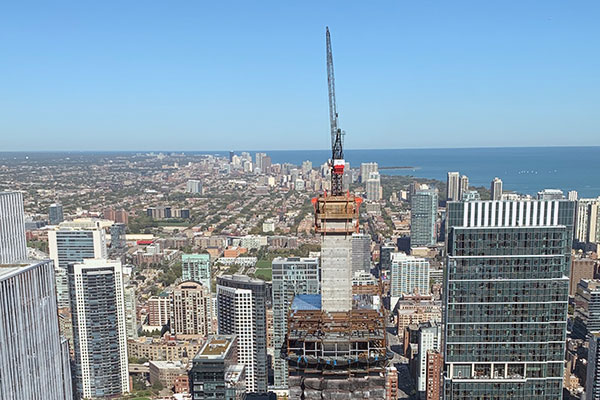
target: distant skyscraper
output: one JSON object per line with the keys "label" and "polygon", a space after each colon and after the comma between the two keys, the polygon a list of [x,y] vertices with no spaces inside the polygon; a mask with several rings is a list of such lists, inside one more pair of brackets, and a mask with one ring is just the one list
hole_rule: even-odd
{"label": "distant skyscraper", "polygon": [[265,172],[263,169],[263,159],[267,156],[266,153],[257,152],[255,155],[255,163],[256,169],[260,170],[261,172]]}
{"label": "distant skyscraper", "polygon": [[366,181],[366,191],[367,199],[371,201],[377,201],[381,200],[381,183],[380,176],[378,172],[371,172],[368,179]]}
{"label": "distant skyscraper", "polygon": [[311,161],[307,160],[302,162],[302,171],[303,175],[305,175],[309,173],[312,169],[313,168],[312,163]]}
{"label": "distant skyscraper", "polygon": [[293,257],[289,258],[275,258],[272,263],[273,325],[274,367],[274,387],[286,389],[288,385],[288,375],[287,360],[280,358],[280,349],[286,346],[285,339],[287,332],[287,319],[290,306],[294,296],[298,294],[320,294],[320,267],[318,258],[302,258]]}
{"label": "distant skyscraper", "polygon": [[68,265],[74,337],[74,375],[76,399],[118,396],[129,391],[126,321],[125,314],[121,262],[101,259],[87,259],[80,263]]}
{"label": "distant skyscraper", "polygon": [[575,203],[567,201],[534,201],[492,201],[450,202],[447,206],[447,269],[445,299],[445,394],[448,399],[496,398],[501,399],[561,399],[567,319],[568,292],[574,212]]}
{"label": "distant skyscraper", "polygon": [[248,367],[238,361],[238,347],[236,335],[218,335],[210,337],[202,348],[195,356],[192,361],[192,367],[189,372],[189,378],[192,400],[212,400],[216,399],[231,400],[238,400],[243,399],[246,392],[245,385],[245,371]]}
{"label": "distant skyscraper", "polygon": [[600,242],[600,214],[599,210],[600,206],[600,198],[585,199],[583,198],[577,201],[575,228],[575,240],[582,243],[596,243]]}
{"label": "distant skyscraper", "polygon": [[436,189],[419,190],[411,197],[411,247],[434,245],[436,242],[435,229],[437,216],[438,198]]}
{"label": "distant skyscraper", "polygon": [[191,193],[198,194],[202,193],[202,181],[198,180],[188,180],[187,183],[186,188],[186,192]]}
{"label": "distant skyscraper", "polygon": [[188,280],[199,282],[204,286],[210,290],[211,286],[211,275],[210,254],[182,254],[182,280],[185,281],[190,281]]}
{"label": "distant skyscraper", "polygon": [[391,270],[391,257],[392,253],[396,251],[396,246],[392,243],[385,243],[380,246],[380,270]]}
{"label": "distant skyscraper", "polygon": [[378,172],[378,164],[375,162],[372,162],[368,163],[362,163],[360,167],[360,171],[361,183],[365,183],[369,178],[371,173],[374,172]]}
{"label": "distant skyscraper", "polygon": [[175,287],[171,294],[170,320],[171,324],[171,333],[178,335],[192,335],[205,337],[211,333],[211,304],[210,287],[205,287],[200,283],[192,281],[184,281]]}
{"label": "distant skyscraper", "polygon": [[463,193],[464,193],[469,190],[469,180],[468,176],[464,175],[463,174],[460,178],[460,182],[459,199],[457,200],[462,200],[463,198]]}
{"label": "distant skyscraper", "polygon": [[491,196],[491,200],[501,200],[502,198],[503,187],[503,183],[501,179],[497,177],[496,177],[492,180],[490,190]]}
{"label": "distant skyscraper", "polygon": [[54,259],[54,264],[56,272],[56,284],[58,304],[59,308],[68,307],[70,302],[67,273],[67,266],[71,263],[81,263],[84,259],[103,258],[107,258],[107,251],[105,235],[103,229],[63,228],[58,228],[60,229],[48,231],[48,235],[50,258]]}
{"label": "distant skyscraper", "polygon": [[27,252],[25,232],[23,200],[22,194],[18,192],[0,192],[0,264],[7,264],[19,260],[25,260],[27,257]]}
{"label": "distant skyscraper", "polygon": [[370,272],[371,262],[371,254],[370,250],[371,246],[371,239],[370,235],[362,233],[353,233],[352,236],[352,270],[353,274],[359,271]]}
{"label": "distant skyscraper", "polygon": [[266,286],[264,281],[239,275],[223,275],[217,278],[217,302],[218,328],[219,334],[238,335],[238,361],[246,366],[246,387],[249,392],[263,393],[267,391],[267,363],[266,340]]}
{"label": "distant skyscraper", "polygon": [[134,286],[125,286],[124,289],[124,302],[126,325],[127,339],[138,339],[137,312],[137,303]]}
{"label": "distant skyscraper", "polygon": [[587,363],[585,395],[585,400],[600,400],[600,331],[596,331],[591,333],[588,341],[589,345]]}
{"label": "distant skyscraper", "polygon": [[0,399],[38,399],[59,400],[72,399],[71,390],[71,374],[69,365],[68,346],[64,347],[59,332],[54,276],[52,261],[24,262],[17,264],[0,263]]}
{"label": "distant skyscraper", "polygon": [[116,223],[111,226],[110,230],[111,234],[111,249],[123,250],[127,248],[126,235],[126,225],[122,223]]}
{"label": "distant skyscraper", "polygon": [[430,265],[427,259],[409,256],[403,253],[392,253],[391,262],[390,295],[394,297],[399,297],[403,295],[410,295],[415,294],[426,295],[430,294],[429,277],[430,279]]}
{"label": "distant skyscraper", "polygon": [[446,193],[447,197],[447,201],[457,201],[462,200],[459,198],[460,192],[460,176],[459,172],[448,172],[447,177],[447,191]]}
{"label": "distant skyscraper", "polygon": [[64,221],[63,209],[62,204],[58,203],[55,203],[50,205],[49,210],[49,224],[52,225],[57,225],[62,222]]}
{"label": "distant skyscraper", "polygon": [[573,201],[577,201],[578,199],[578,192],[573,190],[568,192],[568,200]]}
{"label": "distant skyscraper", "polygon": [[591,331],[600,331],[600,280],[593,280],[583,279],[577,284],[574,305],[575,303],[574,318],[572,332],[574,338],[585,340]]}
{"label": "distant skyscraper", "polygon": [[234,151],[230,151],[229,154],[229,162],[232,163],[233,161],[233,159],[235,155]]}
{"label": "distant skyscraper", "polygon": [[542,191],[538,192],[537,197],[538,200],[559,200],[564,199],[564,195],[562,191],[558,189],[543,189]]}

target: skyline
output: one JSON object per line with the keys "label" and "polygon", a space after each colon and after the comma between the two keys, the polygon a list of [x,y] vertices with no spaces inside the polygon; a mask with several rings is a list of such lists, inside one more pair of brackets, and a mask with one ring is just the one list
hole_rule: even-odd
{"label": "skyline", "polygon": [[346,132],[345,149],[524,147],[540,145],[600,145],[600,119],[594,112],[600,102],[600,81],[597,76],[600,56],[592,50],[600,29],[594,22],[600,6],[592,2],[565,5],[555,2],[532,5],[512,3],[497,6],[463,1],[449,5],[387,3],[376,8],[355,4],[334,3],[286,4],[267,2],[255,7],[243,3],[211,4],[184,3],[175,5],[130,3],[39,5],[32,7],[12,3],[6,6],[0,36],[8,39],[0,43],[6,61],[0,67],[0,87],[5,95],[0,102],[1,149],[11,151],[148,151],[166,147],[171,151],[226,149],[271,150],[327,149],[329,141],[325,63],[325,25],[331,29],[340,125]]}

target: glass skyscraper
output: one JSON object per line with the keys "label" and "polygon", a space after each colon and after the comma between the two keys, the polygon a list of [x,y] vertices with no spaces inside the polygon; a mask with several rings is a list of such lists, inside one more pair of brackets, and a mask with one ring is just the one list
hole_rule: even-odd
{"label": "glass skyscraper", "polygon": [[276,388],[286,389],[288,385],[288,375],[287,360],[280,358],[281,347],[286,346],[285,340],[288,314],[294,296],[298,294],[320,294],[320,271],[318,258],[304,258],[292,257],[290,258],[275,258],[272,263],[273,301],[273,335],[274,357],[274,384]]}
{"label": "glass skyscraper", "polygon": [[575,202],[563,200],[526,200],[522,201],[493,201],[449,202],[447,206],[447,268],[445,280],[445,398],[449,400],[476,399],[562,399],[562,384],[566,334],[569,275]]}
{"label": "glass skyscraper", "polygon": [[126,324],[121,262],[98,259],[87,259],[80,263],[68,265],[73,324],[74,350],[74,370],[75,392],[77,399],[115,397],[129,391],[128,361],[127,352]]}
{"label": "glass skyscraper", "polygon": [[210,258],[209,254],[182,254],[182,280],[187,281],[192,280],[200,283],[210,290],[211,286],[211,273]]}
{"label": "glass skyscraper", "polygon": [[411,247],[434,245],[436,242],[435,229],[437,213],[438,200],[437,191],[434,189],[418,190],[411,198]]}

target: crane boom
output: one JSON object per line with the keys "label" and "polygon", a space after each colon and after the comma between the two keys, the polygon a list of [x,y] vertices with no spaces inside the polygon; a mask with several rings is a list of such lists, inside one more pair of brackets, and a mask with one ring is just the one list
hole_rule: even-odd
{"label": "crane boom", "polygon": [[331,135],[332,157],[330,164],[331,170],[331,189],[332,195],[342,195],[343,188],[342,183],[342,178],[344,171],[345,162],[344,161],[342,141],[342,132],[338,125],[338,117],[335,93],[335,83],[330,33],[328,27],[326,27],[327,69],[330,121]]}

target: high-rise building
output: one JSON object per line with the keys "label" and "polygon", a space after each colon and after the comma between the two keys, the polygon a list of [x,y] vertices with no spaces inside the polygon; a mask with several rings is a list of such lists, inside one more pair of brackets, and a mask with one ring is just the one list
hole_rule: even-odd
{"label": "high-rise building", "polygon": [[210,337],[202,348],[195,356],[192,361],[192,367],[188,373],[192,400],[214,400],[218,399],[229,400],[241,400],[245,398],[245,372],[248,367],[238,361],[239,356],[237,339],[236,335],[216,335]]}
{"label": "high-rise building", "polygon": [[249,392],[263,393],[267,391],[267,371],[266,332],[266,286],[264,281],[240,275],[223,275],[217,278],[217,299],[218,331],[219,335],[237,335],[238,341],[238,362],[246,366],[246,387]]}
{"label": "high-rise building", "polygon": [[386,395],[385,400],[398,400],[398,390],[399,392],[398,383],[398,372],[395,366],[390,366],[386,368]]}
{"label": "high-rise building", "polygon": [[264,173],[265,172],[263,169],[263,158],[267,156],[266,153],[257,152],[255,155],[255,161],[256,169],[257,169]]}
{"label": "high-rise building", "polygon": [[48,232],[48,236],[50,257],[54,260],[54,264],[56,273],[56,281],[57,299],[59,308],[68,307],[70,303],[67,272],[67,268],[70,263],[81,263],[84,259],[103,258],[107,258],[106,238],[103,230],[99,228],[90,229],[80,228],[71,228],[62,227]]}
{"label": "high-rise building", "polygon": [[426,400],[440,400],[441,388],[441,380],[443,368],[443,355],[438,351],[431,350],[427,352],[426,384]]}
{"label": "high-rise building", "polygon": [[295,295],[302,294],[320,294],[320,267],[318,258],[300,258],[296,257],[286,258],[277,257],[272,261],[272,283],[273,331],[274,361],[274,387],[285,389],[288,385],[288,374],[287,361],[281,357],[281,350],[285,343],[285,337],[287,333],[287,319],[290,306]]}
{"label": "high-rise building", "polygon": [[62,222],[64,221],[63,208],[62,204],[58,203],[54,203],[50,205],[49,210],[49,224],[52,225],[57,225]]}
{"label": "high-rise building", "polygon": [[445,302],[445,397],[456,400],[488,397],[502,399],[561,399],[567,318],[569,272],[575,206],[574,202],[557,200],[545,201],[530,200],[526,201],[494,201],[450,202],[447,206],[447,268]]}
{"label": "high-rise building", "polygon": [[167,293],[163,292],[157,296],[149,298],[147,305],[148,311],[148,324],[151,326],[163,326],[167,324],[169,320],[170,316],[170,298]]}
{"label": "high-rise building", "polygon": [[365,183],[370,177],[370,174],[374,172],[378,172],[378,164],[375,162],[371,162],[367,163],[361,163],[360,170],[360,175],[361,183]]}
{"label": "high-rise building", "polygon": [[411,202],[411,247],[427,246],[436,244],[436,225],[438,201],[437,191],[433,189],[417,191],[412,197]]}
{"label": "high-rise building", "polygon": [[491,196],[491,200],[501,200],[502,198],[503,187],[503,183],[501,179],[497,177],[496,177],[492,180],[490,190]]}
{"label": "high-rise building", "polygon": [[360,271],[365,272],[370,272],[371,266],[371,254],[370,250],[371,244],[371,239],[370,235],[363,233],[353,233],[352,236],[352,270],[353,274],[354,274]]}
{"label": "high-rise building", "polygon": [[138,339],[137,311],[137,303],[135,291],[135,286],[124,286],[124,305],[125,311],[126,333],[127,339]]}
{"label": "high-rise building", "polygon": [[235,155],[234,151],[230,151],[229,154],[229,162],[232,163],[233,161],[233,159]]}
{"label": "high-rise building", "polygon": [[425,397],[425,394],[427,390],[427,368],[428,364],[427,362],[428,352],[433,351],[439,351],[441,344],[441,326],[434,323],[429,322],[420,326],[418,330],[418,347],[416,379],[417,383],[417,389],[421,395],[421,398]]}
{"label": "high-rise building", "polygon": [[[17,263],[8,261],[0,262],[0,399],[36,399],[61,400],[72,399],[71,388],[71,375],[69,363],[68,343],[61,340],[58,321],[53,262],[49,260],[43,261],[22,261]],[[5,200],[0,193],[0,201]]]}
{"label": "high-rise building", "polygon": [[111,236],[111,250],[122,250],[127,248],[126,235],[126,225],[122,223],[116,223],[111,226],[110,230]]}
{"label": "high-rise building", "polygon": [[600,214],[599,210],[600,206],[600,198],[594,198],[586,199],[582,198],[577,201],[575,225],[575,240],[582,243],[596,243],[600,242]]}
{"label": "high-rise building", "polygon": [[568,200],[573,201],[577,201],[578,199],[578,192],[574,190],[568,192]]}
{"label": "high-rise building", "polygon": [[469,190],[469,180],[468,176],[464,175],[463,174],[460,178],[460,180],[459,199],[457,200],[462,200],[463,198],[463,194],[467,191]]}
{"label": "high-rise building", "polygon": [[202,285],[210,290],[211,286],[211,275],[210,254],[182,254],[182,280],[186,281],[190,280],[202,283]]}
{"label": "high-rise building", "polygon": [[75,393],[77,399],[118,396],[129,391],[126,320],[125,313],[121,262],[102,259],[86,259],[80,263],[68,264],[74,337],[74,369]]}
{"label": "high-rise building", "polygon": [[198,180],[188,180],[187,183],[186,188],[186,192],[196,194],[201,194],[202,192],[202,181]]}
{"label": "high-rise building", "polygon": [[460,172],[448,172],[447,177],[447,189],[446,193],[447,201],[457,201],[461,200],[460,195]]}
{"label": "high-rise building", "polygon": [[380,174],[377,172],[371,172],[366,182],[366,195],[368,200],[373,201],[377,201],[381,200],[381,185]]}
{"label": "high-rise building", "polygon": [[563,190],[555,189],[542,189],[544,190],[538,192],[537,197],[538,200],[559,200],[564,199],[564,195],[562,191]]}
{"label": "high-rise building", "polygon": [[6,264],[20,260],[25,260],[27,257],[27,252],[25,232],[23,198],[21,192],[0,192],[0,264]]}
{"label": "high-rise building", "polygon": [[588,340],[589,346],[587,362],[585,397],[586,400],[600,400],[600,331],[592,332]]}
{"label": "high-rise building", "polygon": [[391,262],[390,295],[393,297],[399,297],[403,295],[411,295],[415,294],[424,295],[430,295],[430,289],[429,283],[430,273],[430,263],[426,259],[410,256],[403,253],[392,253]]}
{"label": "high-rise building", "polygon": [[396,247],[393,243],[387,242],[380,245],[380,270],[391,270],[391,261],[392,253],[396,251]]}
{"label": "high-rise building", "polygon": [[171,333],[178,335],[192,335],[205,337],[211,333],[211,302],[210,289],[198,282],[192,281],[184,281],[175,287],[170,296],[170,311]]}
{"label": "high-rise building", "polygon": [[600,331],[600,280],[591,280],[583,279],[577,284],[574,305],[575,303],[574,318],[572,332],[573,337],[579,339],[584,339],[593,331]]}

